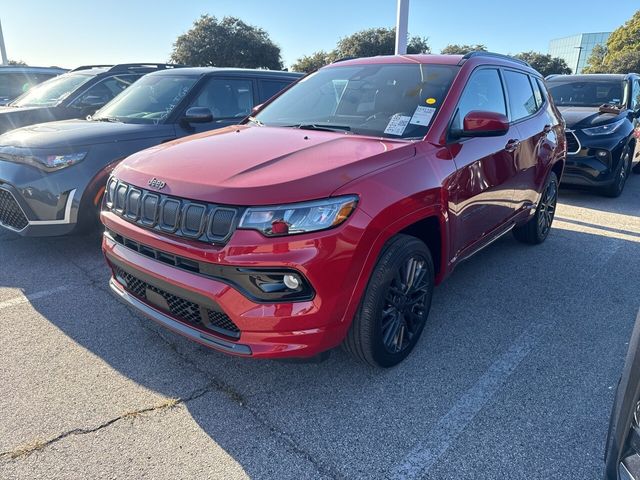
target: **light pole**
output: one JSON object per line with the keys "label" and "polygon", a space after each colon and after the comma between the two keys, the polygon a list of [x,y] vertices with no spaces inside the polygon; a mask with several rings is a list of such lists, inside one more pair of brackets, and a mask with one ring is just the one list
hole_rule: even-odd
{"label": "light pole", "polygon": [[397,14],[396,31],[395,54],[400,55],[406,54],[408,37],[408,20],[409,0],[397,0]]}
{"label": "light pole", "polygon": [[577,59],[576,63],[576,67],[574,73],[575,74],[581,73],[579,72],[578,71],[579,65],[582,49],[585,47],[579,46],[575,47],[573,47],[579,50]]}
{"label": "light pole", "polygon": [[0,24],[0,50],[1,64],[3,65],[7,65],[8,63],[7,55],[6,54],[6,50],[2,30],[1,21]]}

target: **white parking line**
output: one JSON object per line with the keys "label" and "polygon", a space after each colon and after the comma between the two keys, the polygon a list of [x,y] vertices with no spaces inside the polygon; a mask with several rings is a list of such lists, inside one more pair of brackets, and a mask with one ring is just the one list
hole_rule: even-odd
{"label": "white parking line", "polygon": [[34,300],[47,297],[66,290],[70,288],[69,286],[61,286],[53,289],[37,292],[24,296],[23,295],[4,301],[0,302],[0,310],[22,304],[27,303]]}
{"label": "white parking line", "polygon": [[425,476],[442,455],[446,452],[456,439],[507,380],[523,359],[527,356],[539,339],[539,328],[523,333],[500,358],[496,360],[482,376],[473,387],[469,389],[439,421],[431,431],[417,443],[414,447],[405,457],[402,462],[393,469],[388,476],[394,479],[412,479]]}

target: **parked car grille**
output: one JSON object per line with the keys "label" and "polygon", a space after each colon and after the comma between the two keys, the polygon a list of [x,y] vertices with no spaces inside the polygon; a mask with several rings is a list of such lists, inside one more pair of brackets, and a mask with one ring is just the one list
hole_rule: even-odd
{"label": "parked car grille", "polygon": [[239,208],[203,203],[174,197],[129,185],[112,177],[107,184],[105,208],[127,220],[140,226],[160,232],[209,243],[225,244],[233,233],[240,215]]}
{"label": "parked car grille", "polygon": [[[159,308],[181,322],[218,334],[235,339],[240,338],[240,330],[235,324],[225,313],[208,308],[175,295],[147,283],[119,267],[114,265],[114,273],[116,278],[128,292],[146,303],[150,303],[155,308]],[[149,297],[157,294],[166,301],[166,308],[161,308],[156,302],[150,301]]]}
{"label": "parked car grille", "polygon": [[572,130],[566,130],[567,148],[567,154],[575,154],[579,152],[581,148],[580,143]]}
{"label": "parked car grille", "polygon": [[23,230],[28,224],[28,220],[12,194],[6,190],[0,189],[0,224],[15,230]]}

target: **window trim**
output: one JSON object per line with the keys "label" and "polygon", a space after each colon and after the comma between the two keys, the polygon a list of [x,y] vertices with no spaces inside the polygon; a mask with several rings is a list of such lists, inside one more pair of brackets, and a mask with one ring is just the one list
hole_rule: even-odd
{"label": "window trim", "polygon": [[[535,112],[524,117],[522,117],[516,120],[512,120],[509,103],[508,102],[509,116],[508,114],[509,121],[509,125],[516,125],[521,122],[532,118],[540,113],[545,105],[547,100],[546,95],[542,95],[544,100],[541,106]],[[531,84],[532,78],[539,78],[533,76],[529,73],[515,68],[505,67],[500,68],[505,71],[512,71],[516,73],[522,74],[528,77],[531,89],[533,94],[533,87]],[[506,82],[506,76],[504,79],[505,91],[507,95],[507,99],[509,98],[509,94]]]}

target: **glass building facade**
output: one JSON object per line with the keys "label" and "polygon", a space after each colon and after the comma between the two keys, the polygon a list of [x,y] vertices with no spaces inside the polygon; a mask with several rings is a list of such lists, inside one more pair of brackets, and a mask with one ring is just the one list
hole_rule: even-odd
{"label": "glass building facade", "polygon": [[587,65],[587,61],[595,45],[601,45],[606,46],[606,42],[611,32],[598,32],[596,33],[583,33],[557,39],[551,40],[549,46],[549,54],[554,57],[559,57],[565,60],[574,73],[582,73],[582,69]]}

